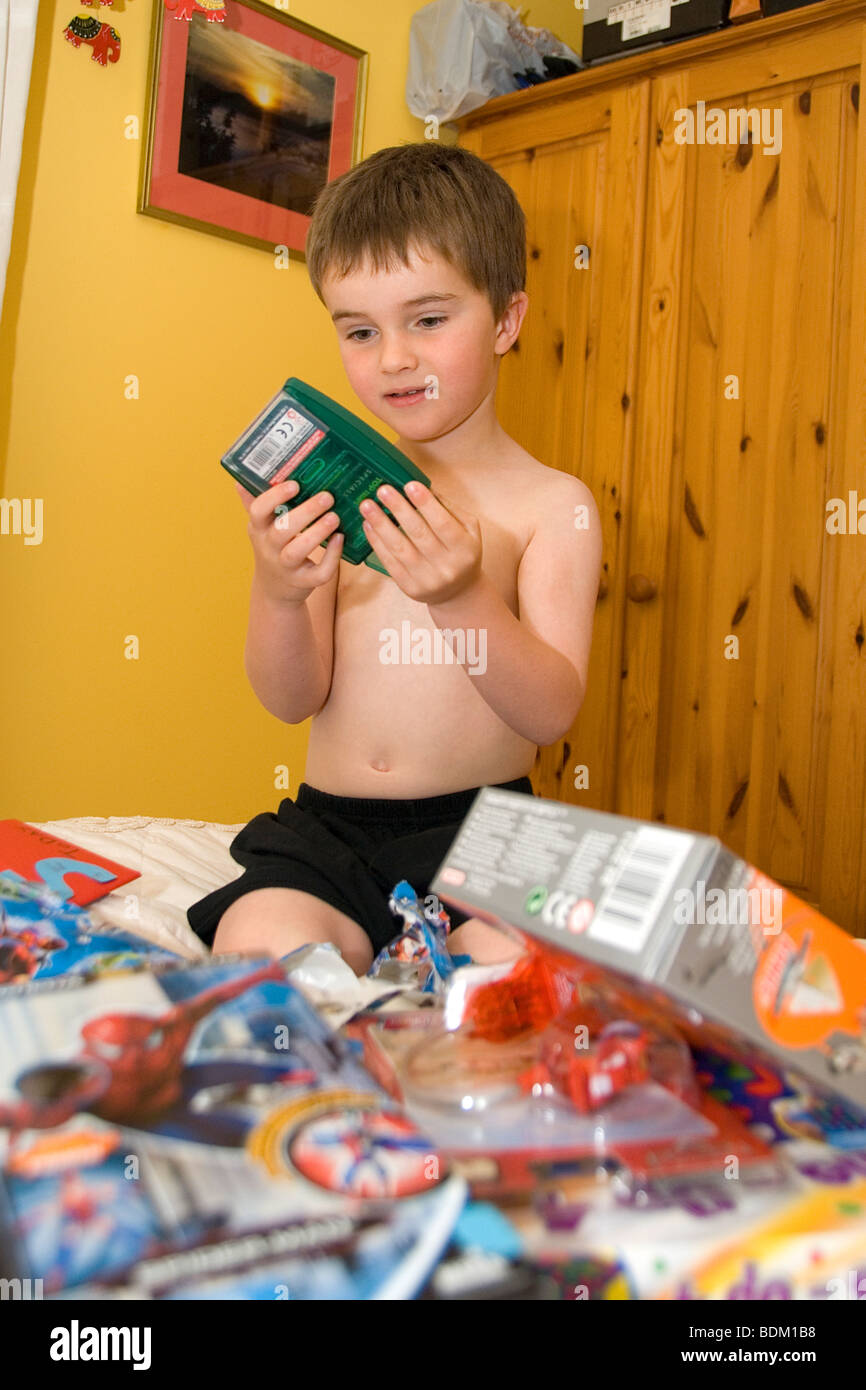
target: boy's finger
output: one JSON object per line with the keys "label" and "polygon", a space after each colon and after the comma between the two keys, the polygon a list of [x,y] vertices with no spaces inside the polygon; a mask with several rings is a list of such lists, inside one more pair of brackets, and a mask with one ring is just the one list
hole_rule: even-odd
{"label": "boy's finger", "polygon": [[344,539],[344,533],[338,532],[329,538],[325,547],[325,554],[317,569],[317,578],[320,584],[326,583],[333,575],[339,564],[341,558]]}
{"label": "boy's finger", "polygon": [[328,521],[326,517],[322,517],[296,534],[280,545],[279,554],[292,562],[297,563],[302,559],[307,559],[319,545],[324,545],[334,532],[334,522]]}
{"label": "boy's finger", "polygon": [[[429,518],[424,516],[399,490],[386,485],[377,492],[377,500],[382,507],[386,506],[392,512],[400,532],[423,554],[429,558],[438,547],[437,538],[429,523]],[[388,520],[383,511],[381,515],[382,525],[379,532]],[[392,541],[397,538],[389,530],[388,534]]]}
{"label": "boy's finger", "polygon": [[477,518],[474,514],[466,511],[453,500],[440,494],[434,494],[427,489],[429,501],[425,498],[416,500],[415,504],[423,514],[437,534],[444,534],[441,529],[442,520],[436,528],[436,515],[438,510],[440,515],[451,516],[468,531],[474,535],[480,535],[480,529]]}
{"label": "boy's finger", "polygon": [[413,479],[404,489],[407,498],[412,504],[434,529],[438,518],[449,512],[456,515],[458,510],[455,504],[441,493],[435,493],[429,488]]}
{"label": "boy's finger", "polygon": [[[399,563],[396,556],[389,545],[382,527],[377,528],[371,523],[369,518],[365,518],[362,527],[367,540],[377,557],[388,568],[389,572]],[[400,535],[399,529],[383,515],[383,520],[391,536]]]}
{"label": "boy's finger", "polygon": [[[321,519],[325,513],[333,510],[333,498],[331,493],[323,496],[317,495],[300,504],[290,506],[291,498],[278,504],[279,514],[274,521],[274,528],[280,532],[296,535],[312,524]],[[268,522],[272,519],[269,513]]]}
{"label": "boy's finger", "polygon": [[287,503],[297,490],[298,486],[297,482],[291,479],[287,479],[280,483],[268,488],[267,491],[254,498],[247,509],[253,526],[259,530],[265,530],[270,524],[275,510],[278,505]]}

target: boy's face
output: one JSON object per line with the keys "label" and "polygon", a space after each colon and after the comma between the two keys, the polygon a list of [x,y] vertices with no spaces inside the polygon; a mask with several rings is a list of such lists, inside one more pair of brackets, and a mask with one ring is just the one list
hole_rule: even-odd
{"label": "boy's face", "polygon": [[[495,391],[499,359],[516,339],[528,300],[519,294],[497,325],[488,298],[469,283],[457,269],[432,249],[410,251],[410,265],[375,272],[368,260],[341,279],[328,272],[322,281],[322,296],[336,326],[343,363],[352,388],[365,407],[404,438],[424,443],[448,435],[472,416],[482,402]],[[395,400],[394,393],[404,393],[414,387],[414,394]]]}

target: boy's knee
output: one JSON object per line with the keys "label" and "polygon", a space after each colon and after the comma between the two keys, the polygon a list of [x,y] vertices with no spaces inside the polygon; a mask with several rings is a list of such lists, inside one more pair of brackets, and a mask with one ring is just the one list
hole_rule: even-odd
{"label": "boy's knee", "polygon": [[253,891],[235,900],[222,914],[214,937],[213,950],[215,954],[229,953],[237,951],[262,951],[277,957],[282,954],[277,947],[288,925],[285,912],[288,890],[267,888]]}
{"label": "boy's knee", "polygon": [[220,920],[213,943],[213,954],[240,952],[259,952],[277,959],[304,945],[325,942],[333,943],[356,974],[364,974],[372,963],[373,951],[368,938],[358,923],[327,903],[308,893],[292,889],[273,887],[253,890],[239,898],[226,909]]}
{"label": "boy's knee", "polygon": [[456,955],[467,954],[475,964],[496,964],[517,959],[525,953],[525,947],[513,937],[478,918],[469,918],[448,935],[448,946],[451,953]]}

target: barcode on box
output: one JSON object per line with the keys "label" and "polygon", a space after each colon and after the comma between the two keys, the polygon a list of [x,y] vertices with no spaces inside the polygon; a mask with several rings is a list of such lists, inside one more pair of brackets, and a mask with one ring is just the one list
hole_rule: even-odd
{"label": "barcode on box", "polygon": [[270,472],[272,463],[280,455],[281,447],[278,441],[266,439],[260,443],[244,461],[247,467],[261,477],[266,477]]}
{"label": "barcode on box", "polygon": [[290,407],[282,412],[255,446],[241,461],[245,467],[264,479],[268,479],[277,467],[291,460],[310,435],[316,432],[321,439],[322,435],[315,423]]}
{"label": "barcode on box", "polygon": [[641,951],[655,923],[659,910],[670,893],[694,843],[694,837],[678,831],[642,826],[636,832],[630,848],[598,902],[588,933],[591,938],[633,952]]}

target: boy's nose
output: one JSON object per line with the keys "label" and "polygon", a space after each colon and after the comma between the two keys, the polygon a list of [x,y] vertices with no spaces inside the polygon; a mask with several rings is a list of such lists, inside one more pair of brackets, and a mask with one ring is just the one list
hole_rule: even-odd
{"label": "boy's nose", "polygon": [[406,367],[413,368],[417,366],[418,359],[417,354],[409,340],[401,334],[387,336],[383,334],[380,358],[381,369],[385,372],[397,372]]}

